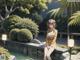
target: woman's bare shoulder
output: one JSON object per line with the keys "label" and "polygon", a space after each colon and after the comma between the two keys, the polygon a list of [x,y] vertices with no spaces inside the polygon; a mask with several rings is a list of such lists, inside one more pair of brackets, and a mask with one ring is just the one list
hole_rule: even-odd
{"label": "woman's bare shoulder", "polygon": [[55,29],[55,32],[58,33],[58,31],[59,30]]}

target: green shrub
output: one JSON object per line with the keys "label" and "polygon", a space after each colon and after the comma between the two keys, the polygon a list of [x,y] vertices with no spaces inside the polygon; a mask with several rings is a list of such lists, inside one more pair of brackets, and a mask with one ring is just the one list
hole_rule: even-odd
{"label": "green shrub", "polygon": [[16,24],[16,28],[20,28],[20,29],[24,28],[29,29],[32,33],[34,35],[38,34],[39,31],[37,23],[36,25],[35,22],[34,22],[30,19],[25,19],[24,17],[23,21],[20,22]]}
{"label": "green shrub", "polygon": [[31,32],[27,29],[21,29],[18,34],[18,41],[23,42],[31,42],[29,41],[33,39],[33,36]]}
{"label": "green shrub", "polygon": [[17,37],[18,33],[20,30],[16,28],[14,29],[13,29],[10,31],[9,36],[10,40],[17,41]]}
{"label": "green shrub", "polygon": [[32,33],[34,35],[36,35],[39,31],[38,32],[39,28],[38,30],[38,25],[30,19],[26,19],[28,18],[24,19],[18,16],[14,15],[11,16],[5,20],[3,21],[2,25],[6,32],[11,32],[9,31],[15,28],[19,28],[20,29],[25,28],[29,29]]}
{"label": "green shrub", "polygon": [[5,20],[3,21],[2,25],[6,32],[10,32],[10,30],[14,29],[16,24],[17,23],[21,21],[21,18],[20,17],[16,15],[13,15],[11,16]]}
{"label": "green shrub", "polygon": [[0,55],[5,54],[6,60],[9,60],[10,55],[11,55],[8,50],[3,48],[4,47],[0,47]]}

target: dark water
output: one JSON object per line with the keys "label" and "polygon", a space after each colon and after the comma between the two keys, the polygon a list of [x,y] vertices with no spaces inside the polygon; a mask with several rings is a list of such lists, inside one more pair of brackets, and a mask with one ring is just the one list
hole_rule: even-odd
{"label": "dark water", "polygon": [[16,60],[36,60],[32,58],[23,54],[14,52],[12,52],[10,53],[16,57]]}

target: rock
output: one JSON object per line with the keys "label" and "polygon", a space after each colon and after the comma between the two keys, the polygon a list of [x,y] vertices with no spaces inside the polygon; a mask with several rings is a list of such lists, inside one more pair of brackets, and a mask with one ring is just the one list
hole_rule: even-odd
{"label": "rock", "polygon": [[31,40],[31,43],[34,43],[41,44],[41,40],[40,42],[38,39],[35,39]]}
{"label": "rock", "polygon": [[0,60],[4,60],[4,56],[2,55],[0,55]]}
{"label": "rock", "polygon": [[69,52],[66,52],[62,54],[62,59],[65,60],[69,60],[70,55]]}
{"label": "rock", "polygon": [[16,60],[16,57],[13,55],[12,54],[9,58],[9,60]]}
{"label": "rock", "polygon": [[69,56],[70,56],[67,48],[62,48],[58,46],[57,46],[53,52],[51,56],[53,60],[69,60]]}
{"label": "rock", "polygon": [[72,52],[71,53],[75,55],[79,52],[76,50],[72,50]]}

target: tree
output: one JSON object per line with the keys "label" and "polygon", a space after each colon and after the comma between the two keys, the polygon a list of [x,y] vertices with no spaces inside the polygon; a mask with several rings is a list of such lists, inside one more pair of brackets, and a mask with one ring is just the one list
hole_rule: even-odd
{"label": "tree", "polygon": [[[60,20],[61,18],[58,17],[63,17],[64,18],[64,17],[67,17],[67,19],[65,18],[67,20],[66,23],[67,23],[67,25],[66,25],[67,28],[66,30],[70,30],[68,29],[68,23],[69,23],[69,27],[70,25],[73,25],[74,27],[77,27],[79,25],[79,19],[76,19],[76,17],[75,16],[79,17],[79,14],[78,14],[79,12],[75,13],[75,12],[80,10],[80,7],[79,6],[80,6],[80,2],[69,2],[70,0],[69,1],[68,0],[58,0],[59,3],[60,3],[60,7],[59,8],[53,9],[48,12],[49,18],[54,18],[54,19],[59,18],[58,20]],[[61,23],[61,21],[64,22],[64,20],[61,20],[59,23]],[[71,16],[73,16],[71,17]],[[68,21],[68,20],[70,20]],[[64,26],[65,24],[63,26]],[[73,18],[72,17],[73,17]],[[60,26],[60,25],[59,26]]]}
{"label": "tree", "polygon": [[25,14],[29,14],[29,13],[37,10],[37,12],[47,9],[46,2],[46,0],[0,0],[0,20],[2,21],[9,17],[14,11],[18,9]]}
{"label": "tree", "polygon": [[[70,27],[70,31],[73,32],[80,32],[80,28],[79,30],[80,24],[80,11],[76,11],[78,12],[73,13],[71,17],[70,16],[68,23],[69,21],[68,26]],[[71,31],[71,29],[72,29],[72,30]]]}
{"label": "tree", "polygon": [[71,14],[73,15],[69,18],[69,22],[68,25],[70,26],[74,26],[78,25],[76,26],[80,25],[80,11],[75,12],[77,13]]}
{"label": "tree", "polygon": [[43,19],[41,15],[39,15],[36,11],[34,14],[33,12],[31,19],[32,17],[32,19],[35,23],[40,24],[42,20]]}
{"label": "tree", "polygon": [[60,7],[55,9],[53,9],[48,12],[50,15],[51,18],[53,15],[54,18],[61,15],[66,14],[66,16],[70,17],[73,13],[79,10],[80,10],[80,6],[79,8],[80,4],[80,2],[70,2],[67,0],[58,0],[59,4],[60,2]]}

